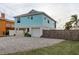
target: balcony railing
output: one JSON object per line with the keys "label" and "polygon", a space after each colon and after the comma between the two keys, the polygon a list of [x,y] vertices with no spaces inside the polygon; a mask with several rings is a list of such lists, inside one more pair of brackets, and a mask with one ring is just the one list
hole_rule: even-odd
{"label": "balcony railing", "polygon": [[14,27],[14,25],[12,24],[6,24],[6,27]]}

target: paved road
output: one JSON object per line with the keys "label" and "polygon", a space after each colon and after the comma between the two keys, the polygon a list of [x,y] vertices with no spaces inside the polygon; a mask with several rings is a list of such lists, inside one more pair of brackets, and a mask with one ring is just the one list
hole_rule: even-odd
{"label": "paved road", "polygon": [[27,37],[4,37],[0,38],[0,54],[15,53],[13,52],[24,51],[28,50],[26,51],[33,49],[45,47],[50,46],[57,43],[64,41],[65,40],[59,39],[55,39],[41,38],[35,38],[31,37],[33,38]]}

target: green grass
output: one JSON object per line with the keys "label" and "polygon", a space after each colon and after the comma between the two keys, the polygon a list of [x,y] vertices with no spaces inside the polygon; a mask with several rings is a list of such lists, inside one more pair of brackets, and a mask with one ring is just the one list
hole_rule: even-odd
{"label": "green grass", "polygon": [[[29,51],[20,52],[12,53],[12,55],[78,55],[79,53],[79,41],[65,41],[63,42],[62,42],[58,44],[51,46],[43,48],[36,49]],[[11,54],[10,53],[10,55],[11,55]]]}

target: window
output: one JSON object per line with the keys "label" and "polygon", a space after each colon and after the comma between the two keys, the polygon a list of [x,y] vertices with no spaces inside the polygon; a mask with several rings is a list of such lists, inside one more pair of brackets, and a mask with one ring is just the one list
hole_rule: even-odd
{"label": "window", "polygon": [[17,20],[17,23],[20,23],[20,16]]}
{"label": "window", "polygon": [[48,22],[49,24],[49,19]]}
{"label": "window", "polygon": [[46,17],[43,18],[46,20]]}
{"label": "window", "polygon": [[29,17],[27,18],[32,20],[33,18],[33,16],[27,16]]}
{"label": "window", "polygon": [[33,19],[33,16],[31,16],[31,19]]}

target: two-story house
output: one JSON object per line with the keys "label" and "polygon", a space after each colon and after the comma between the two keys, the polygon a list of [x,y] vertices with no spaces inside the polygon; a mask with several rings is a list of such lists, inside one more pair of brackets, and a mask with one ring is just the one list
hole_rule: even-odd
{"label": "two-story house", "polygon": [[56,28],[56,21],[46,14],[46,13],[34,10],[31,10],[31,11],[25,14],[20,15],[16,16],[15,17],[15,34],[17,35],[21,35],[22,34],[23,36],[23,32],[26,31],[27,32],[28,31],[31,35],[33,37],[38,37],[42,36],[43,32],[43,30],[51,30]]}
{"label": "two-story house", "polygon": [[4,36],[12,34],[12,31],[14,31],[14,21],[12,20],[8,20],[5,18],[5,14],[4,13],[0,13],[0,36]]}

